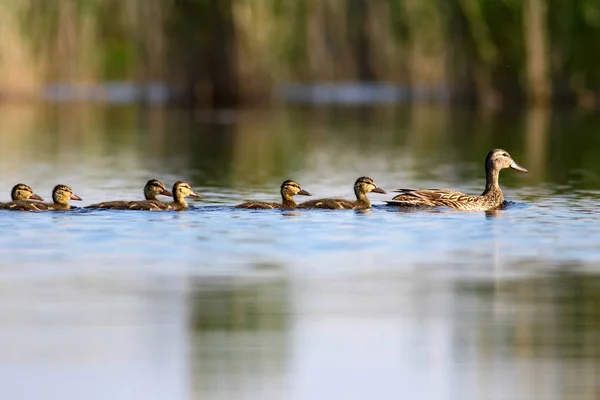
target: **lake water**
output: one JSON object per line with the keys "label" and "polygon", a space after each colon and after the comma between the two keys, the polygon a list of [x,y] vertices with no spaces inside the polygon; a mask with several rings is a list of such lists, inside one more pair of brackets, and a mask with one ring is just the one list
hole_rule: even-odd
{"label": "lake water", "polygon": [[[0,109],[0,201],[8,201],[11,186],[23,181],[48,200],[54,184],[65,183],[88,204],[104,200],[140,199],[145,181],[155,177],[169,185],[183,178],[202,196],[188,212],[77,211],[49,213],[0,212],[0,384],[4,398],[35,399],[497,399],[590,399],[600,397],[600,153],[600,114],[546,110],[495,113],[433,107],[281,109],[189,113],[172,109],[131,107],[2,105]],[[490,148],[505,148],[530,174],[504,170],[499,179],[510,206],[496,213],[389,209],[382,204],[393,195],[370,194],[374,207],[369,211],[247,211],[229,207],[246,199],[278,200],[281,181],[293,178],[314,195],[353,198],[352,185],[357,176],[370,175],[384,190],[406,187],[446,187],[478,195],[484,186],[483,160]]]}

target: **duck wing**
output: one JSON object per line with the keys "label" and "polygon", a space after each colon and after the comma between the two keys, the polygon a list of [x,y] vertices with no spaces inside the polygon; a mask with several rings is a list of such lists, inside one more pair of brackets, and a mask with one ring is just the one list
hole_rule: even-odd
{"label": "duck wing", "polygon": [[297,206],[297,208],[310,209],[310,208],[327,209],[335,210],[344,209],[350,209],[354,208],[355,202],[350,201],[342,199],[324,198],[326,199],[319,199],[307,201],[302,203]]}
{"label": "duck wing", "polygon": [[154,211],[163,210],[167,210],[171,209],[170,205],[162,202],[158,200],[144,200],[140,201],[134,201],[128,202],[128,210],[149,210]]}
{"label": "duck wing", "polygon": [[105,202],[89,205],[83,208],[94,209],[128,209],[128,201],[107,201],[109,202]]}
{"label": "duck wing", "polygon": [[0,204],[0,209],[6,210],[19,211],[42,211],[51,210],[52,204],[49,204],[38,202],[26,200],[18,200],[7,203]]}
{"label": "duck wing", "polygon": [[405,190],[399,189],[400,194],[395,197],[387,204],[403,206],[422,206],[429,207],[444,206],[456,209],[468,210],[476,208],[482,196],[471,196],[455,190],[437,189],[415,190]]}
{"label": "duck wing", "polygon": [[99,203],[87,206],[84,208],[99,209],[124,210],[166,210],[171,208],[167,204],[162,202],[158,200],[143,200],[139,201],[112,201]]}
{"label": "duck wing", "polygon": [[278,209],[282,208],[282,205],[277,203],[266,202],[254,201],[256,202],[249,201],[251,202],[247,202],[234,206],[234,208],[245,209],[252,209],[256,210],[263,209]]}

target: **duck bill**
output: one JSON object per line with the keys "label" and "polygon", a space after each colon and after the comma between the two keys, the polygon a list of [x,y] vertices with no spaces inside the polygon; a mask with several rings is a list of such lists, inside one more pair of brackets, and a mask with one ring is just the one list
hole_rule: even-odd
{"label": "duck bill", "polygon": [[172,193],[167,190],[163,190],[160,194],[166,196],[172,197]]}
{"label": "duck bill", "polygon": [[74,194],[71,194],[70,200],[72,200],[83,201],[81,200],[83,199],[78,196]]}
{"label": "duck bill", "polygon": [[520,166],[515,162],[513,161],[510,166],[510,168],[520,172],[527,173],[528,173],[528,170]]}
{"label": "duck bill", "polygon": [[378,187],[376,187],[376,188],[371,191],[373,192],[383,194],[388,194],[384,190]]}
{"label": "duck bill", "polygon": [[302,189],[297,193],[300,195],[308,196],[312,196],[312,194],[307,191],[303,189]]}
{"label": "duck bill", "polygon": [[200,198],[201,196],[195,193],[196,192],[192,192],[187,196],[191,197]]}
{"label": "duck bill", "polygon": [[29,199],[32,200],[44,201],[44,199],[38,195],[36,194],[34,194],[30,196]]}

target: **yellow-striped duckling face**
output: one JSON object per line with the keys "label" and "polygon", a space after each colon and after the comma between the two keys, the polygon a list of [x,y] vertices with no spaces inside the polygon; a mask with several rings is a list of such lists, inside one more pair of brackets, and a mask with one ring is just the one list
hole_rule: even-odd
{"label": "yellow-striped duckling face", "polygon": [[286,198],[291,197],[297,195],[312,196],[309,192],[301,188],[301,186],[296,182],[292,180],[287,180],[282,183],[281,188],[281,195]]}
{"label": "yellow-striped duckling face", "polygon": [[506,168],[510,168],[527,174],[528,170],[518,165],[512,158],[509,153],[502,149],[492,149],[488,154],[486,158],[486,170],[494,169],[498,170]]}
{"label": "yellow-striped duckling face", "polygon": [[372,179],[368,177],[359,177],[355,183],[354,188],[355,193],[358,197],[360,194],[364,194],[372,192],[383,194],[387,194],[384,190],[378,187]]}
{"label": "yellow-striped duckling face", "polygon": [[59,184],[55,186],[52,193],[52,197],[54,202],[58,204],[68,204],[69,200],[75,200],[80,201],[83,199],[76,195],[72,191],[68,186]]}
{"label": "yellow-striped duckling face", "polygon": [[150,179],[146,184],[144,188],[144,195],[147,200],[153,200],[159,195],[168,196],[172,196],[171,192],[168,191],[165,186],[162,182],[155,179]]}
{"label": "yellow-striped duckling face", "polygon": [[177,181],[173,186],[172,193],[173,191],[173,197],[175,198],[182,199],[186,197],[194,197],[199,198],[200,196],[193,191],[188,183],[181,181]]}
{"label": "yellow-striped duckling face", "polygon": [[11,193],[11,197],[13,201],[26,200],[36,200],[43,201],[43,198],[33,192],[33,190],[27,185],[20,183],[13,187]]}

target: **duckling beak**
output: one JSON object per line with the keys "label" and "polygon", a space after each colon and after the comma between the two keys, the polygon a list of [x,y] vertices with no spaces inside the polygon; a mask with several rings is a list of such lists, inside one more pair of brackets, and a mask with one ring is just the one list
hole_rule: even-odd
{"label": "duckling beak", "polygon": [[528,173],[528,170],[520,166],[515,162],[513,161],[509,167],[517,171],[525,173]]}
{"label": "duckling beak", "polygon": [[371,191],[373,192],[383,194],[387,194],[384,190],[378,187],[374,187],[376,188]]}
{"label": "duckling beak", "polygon": [[302,189],[297,193],[300,195],[308,196],[312,196],[312,194],[307,191],[303,189]]}
{"label": "duckling beak", "polygon": [[202,197],[194,192],[189,192],[191,193],[187,196],[192,197],[200,198],[198,197]]}
{"label": "duckling beak", "polygon": [[37,194],[33,194],[28,198],[31,200],[45,201],[44,200],[44,199],[38,195]]}
{"label": "duckling beak", "polygon": [[166,196],[172,197],[172,193],[167,190],[163,190],[160,194]]}
{"label": "duckling beak", "polygon": [[83,201],[81,200],[83,199],[78,196],[74,194],[71,194],[70,200],[74,200]]}

